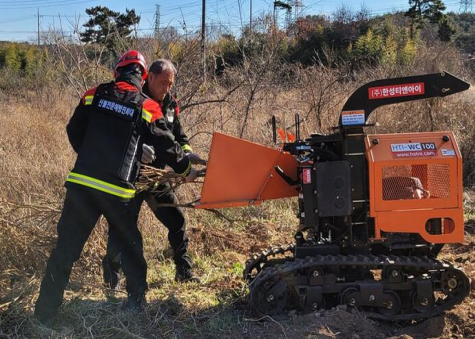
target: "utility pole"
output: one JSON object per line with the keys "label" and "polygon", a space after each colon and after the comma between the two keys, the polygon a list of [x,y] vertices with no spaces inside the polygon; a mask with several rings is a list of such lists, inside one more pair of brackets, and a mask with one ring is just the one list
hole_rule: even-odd
{"label": "utility pole", "polygon": [[156,4],[155,21],[155,38],[158,39],[160,31],[159,32],[160,24],[160,5]]}
{"label": "utility pole", "polygon": [[37,36],[38,41],[37,43],[39,48],[40,46],[40,21],[39,6],[37,9]]}
{"label": "utility pole", "polygon": [[252,35],[252,0],[250,0],[250,24],[249,28],[250,34],[250,38]]}
{"label": "utility pole", "polygon": [[205,22],[206,6],[206,0],[202,0],[202,19],[201,38],[202,47],[201,45],[202,52],[203,64],[203,79],[205,79],[206,73],[206,67],[205,48],[205,32],[206,26]]}

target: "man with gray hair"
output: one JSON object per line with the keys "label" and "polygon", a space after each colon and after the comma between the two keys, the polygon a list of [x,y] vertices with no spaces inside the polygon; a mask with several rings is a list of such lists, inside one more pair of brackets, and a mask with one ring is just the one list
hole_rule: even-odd
{"label": "man with gray hair", "polygon": [[163,104],[165,99],[167,95],[171,96],[169,93],[171,88],[174,83],[176,72],[177,72],[175,67],[169,60],[163,59],[158,59],[152,63],[149,69],[149,75],[147,78],[147,84],[150,86],[144,86],[144,92],[153,99],[159,103]]}
{"label": "man with gray hair", "polygon": [[[157,218],[168,230],[168,239],[174,252],[173,258],[176,268],[175,280],[185,282],[199,282],[198,278],[194,276],[191,269],[192,263],[187,250],[188,240],[185,229],[185,219],[182,210],[178,207],[160,207],[160,205],[167,204],[176,205],[178,200],[174,191],[166,184],[156,188],[161,193],[152,195],[147,192],[141,193],[135,198],[139,206],[145,200]],[[167,59],[158,59],[151,64],[146,82],[143,87],[143,93],[155,101],[159,103],[168,128],[175,140],[181,147],[192,164],[206,165],[206,161],[193,152],[188,139],[179,121],[179,110],[178,101],[169,93],[175,81],[176,67]],[[107,246],[107,253],[103,260],[104,280],[107,286],[113,289],[117,287],[119,279],[120,257],[112,258],[109,254],[115,252],[114,248],[119,247],[118,240],[111,227],[109,231],[109,238]],[[162,159],[156,158],[154,148],[144,144],[141,163],[151,164],[155,168],[164,168],[166,164]]]}

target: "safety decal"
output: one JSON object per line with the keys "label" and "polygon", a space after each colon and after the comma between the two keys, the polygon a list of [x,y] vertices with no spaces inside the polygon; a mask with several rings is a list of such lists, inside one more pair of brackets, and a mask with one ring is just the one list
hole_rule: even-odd
{"label": "safety decal", "polygon": [[398,158],[405,157],[416,157],[437,156],[437,148],[434,142],[426,142],[424,143],[411,143],[391,144],[391,151],[394,157]]}
{"label": "safety decal", "polygon": [[312,182],[311,175],[311,170],[310,168],[307,168],[303,169],[303,184],[310,184]]}
{"label": "safety decal", "polygon": [[441,149],[441,155],[444,156],[455,156],[455,150],[449,149]]}
{"label": "safety decal", "polygon": [[363,110],[355,110],[353,111],[342,111],[341,115],[342,119],[342,125],[346,126],[351,125],[361,125],[365,124],[365,111]]}
{"label": "safety decal", "polygon": [[422,82],[420,83],[413,83],[407,84],[395,85],[376,87],[371,87],[368,89],[369,93],[369,99],[382,99],[398,97],[420,95],[425,95],[425,90],[424,83]]}

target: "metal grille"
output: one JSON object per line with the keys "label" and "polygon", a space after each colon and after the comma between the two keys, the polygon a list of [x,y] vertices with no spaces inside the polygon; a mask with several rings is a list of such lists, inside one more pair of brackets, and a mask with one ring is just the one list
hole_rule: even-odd
{"label": "metal grille", "polygon": [[392,166],[382,167],[382,192],[383,200],[400,200],[423,199],[431,199],[446,198],[450,197],[450,168],[448,164],[427,164],[425,165],[416,165]]}

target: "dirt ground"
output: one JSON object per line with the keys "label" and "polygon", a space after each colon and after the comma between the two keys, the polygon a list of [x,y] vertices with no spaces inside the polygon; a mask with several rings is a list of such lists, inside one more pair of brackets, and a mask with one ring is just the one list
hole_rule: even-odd
{"label": "dirt ground", "polygon": [[[50,329],[38,324],[32,315],[32,306],[37,294],[39,279],[34,275],[25,280],[11,281],[12,287],[9,291],[12,297],[8,305],[0,304],[0,338],[199,338],[331,338],[370,339],[469,338],[475,338],[475,260],[472,255],[475,248],[475,220],[470,220],[466,225],[465,245],[451,245],[444,248],[441,258],[460,265],[472,280],[472,291],[470,296],[460,305],[440,316],[416,323],[394,323],[371,320],[363,316],[356,310],[351,310],[344,307],[306,315],[286,314],[276,317],[252,318],[246,303],[246,293],[240,273],[232,273],[233,267],[222,268],[220,272],[212,273],[214,269],[204,268],[208,275],[200,285],[192,284],[183,285],[174,283],[171,277],[163,276],[152,278],[148,295],[149,302],[145,313],[131,313],[121,310],[125,295],[105,293],[92,284],[87,286],[85,282],[73,283],[66,293],[66,301],[55,324]],[[251,225],[250,232],[246,238],[239,231],[233,230],[205,232],[199,228],[191,229],[191,239],[202,246],[198,251],[211,253],[216,249],[221,249],[226,255],[223,261],[236,262],[244,260],[245,256],[236,252],[264,246],[263,240],[272,237],[272,232],[261,231],[266,228]],[[169,270],[173,273],[173,269],[162,265],[158,270],[162,272]],[[217,276],[210,278],[210,273]],[[262,233],[256,234],[258,228]]]}

